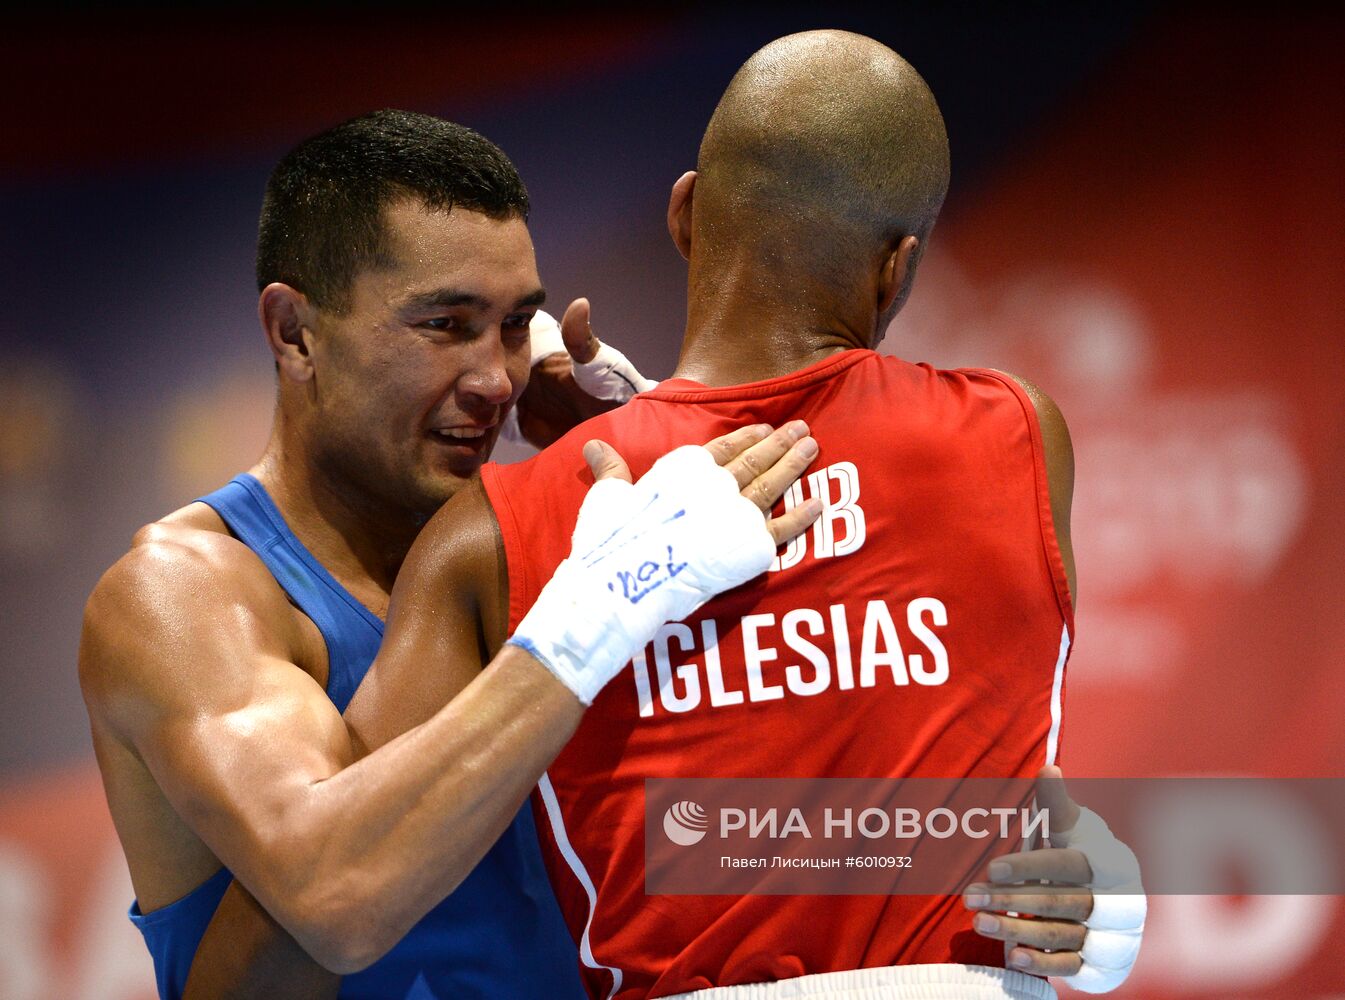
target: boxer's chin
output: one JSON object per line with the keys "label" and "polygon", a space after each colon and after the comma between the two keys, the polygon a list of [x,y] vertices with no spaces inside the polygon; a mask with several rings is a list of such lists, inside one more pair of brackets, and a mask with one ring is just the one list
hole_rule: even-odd
{"label": "boxer's chin", "polygon": [[431,432],[427,436],[427,457],[418,479],[418,490],[423,496],[424,504],[431,512],[446,502],[478,474],[482,465],[488,460],[498,437],[498,427],[493,427],[486,434],[472,438],[453,438]]}

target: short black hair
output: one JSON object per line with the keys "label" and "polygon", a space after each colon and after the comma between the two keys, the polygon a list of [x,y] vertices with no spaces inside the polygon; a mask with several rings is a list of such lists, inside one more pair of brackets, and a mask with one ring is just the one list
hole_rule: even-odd
{"label": "short black hair", "polygon": [[456,206],[482,213],[494,219],[528,218],[528,194],[512,162],[497,146],[470,128],[424,114],[387,109],[351,119],[302,142],[282,158],[269,178],[261,210],[256,261],[258,290],[280,281],[304,293],[317,307],[340,313],[349,307],[352,281],[361,270],[386,264],[390,255],[381,213],[388,204],[405,197],[417,198],[430,208],[449,210]]}

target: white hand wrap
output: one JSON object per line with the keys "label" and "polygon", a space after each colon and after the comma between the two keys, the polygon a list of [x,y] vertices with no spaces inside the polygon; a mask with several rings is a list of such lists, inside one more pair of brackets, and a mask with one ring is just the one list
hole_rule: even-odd
{"label": "white hand wrap", "polygon": [[[530,342],[530,369],[550,354],[566,352],[559,325],[551,315],[539,309],[531,321],[529,326]],[[519,425],[517,406],[510,408],[501,426],[500,439],[521,444],[529,444],[523,434]]]}
{"label": "white hand wrap", "polygon": [[[603,343],[592,360],[584,364],[572,363],[576,383],[588,394],[598,399],[625,402],[637,393],[651,390],[660,383],[643,377],[625,355],[617,349]],[[531,347],[530,367],[553,354],[567,354],[559,323],[545,311],[539,310],[534,316],[529,327]],[[511,409],[501,427],[501,439],[518,443],[527,443],[518,424],[517,407]]]}
{"label": "white hand wrap", "polygon": [[659,383],[644,377],[621,351],[606,343],[602,343],[592,360],[583,364],[574,363],[574,375],[576,383],[588,394],[598,399],[625,402],[636,394],[654,389]]}
{"label": "white hand wrap", "polygon": [[618,480],[602,480],[591,487],[580,510],[569,557],[562,562],[508,642],[524,648],[542,662],[586,704],[649,642],[664,623],[686,618],[713,596],[763,574],[774,558],[776,548],[761,511],[741,494],[732,473],[717,465],[707,449],[687,445],[665,455],[634,485]]}
{"label": "white hand wrap", "polygon": [[1113,835],[1106,823],[1092,810],[1081,808],[1078,821],[1071,830],[1051,833],[1052,846],[1077,849],[1088,859],[1093,875],[1090,885],[1096,890],[1091,915],[1084,922],[1087,929],[1081,956],[1083,963],[1081,971],[1063,980],[1082,992],[1101,993],[1114,989],[1126,979],[1137,959],[1147,912],[1147,901],[1142,888],[1139,863],[1133,851]]}
{"label": "white hand wrap", "polygon": [[558,353],[567,353],[558,321],[544,310],[538,310],[529,325],[530,343],[530,365],[534,366],[546,357]]}

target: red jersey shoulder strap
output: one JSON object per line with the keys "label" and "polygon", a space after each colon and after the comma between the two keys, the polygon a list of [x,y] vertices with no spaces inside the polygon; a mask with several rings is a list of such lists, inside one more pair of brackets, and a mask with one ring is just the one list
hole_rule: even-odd
{"label": "red jersey shoulder strap", "polygon": [[1044,556],[1051,573],[1062,618],[1072,637],[1075,633],[1074,611],[1066,573],[1053,519],[1043,439],[1035,405],[1020,384],[1006,373],[991,369],[974,368],[961,370],[994,379],[1007,388],[1018,402],[1029,430],[1036,487],[1037,506]]}

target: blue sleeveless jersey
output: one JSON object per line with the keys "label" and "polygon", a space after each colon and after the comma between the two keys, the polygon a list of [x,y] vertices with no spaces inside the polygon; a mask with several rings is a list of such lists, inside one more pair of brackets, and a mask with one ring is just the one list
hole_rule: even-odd
{"label": "blue sleeveless jersey", "polygon": [[[363,972],[345,977],[339,995],[344,1000],[430,1000],[434,998],[582,998],[576,948],[563,922],[541,861],[531,809],[526,802],[510,826],[458,889],[420,921],[385,957]],[[318,626],[326,643],[329,665],[327,693],[337,708],[343,712],[378,651],[384,623],[349,594],[296,538],[257,479],[244,473],[202,500],[217,512],[234,535],[258,555],[296,605]],[[164,1000],[181,998],[197,947],[233,876],[224,868],[186,896],[147,915],[133,903],[129,916],[144,936],[154,962],[159,995]]]}

